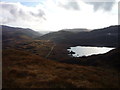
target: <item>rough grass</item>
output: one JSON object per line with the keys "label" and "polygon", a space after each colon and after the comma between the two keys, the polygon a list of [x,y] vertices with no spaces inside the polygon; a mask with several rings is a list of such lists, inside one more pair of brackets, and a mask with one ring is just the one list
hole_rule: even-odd
{"label": "rough grass", "polygon": [[49,60],[46,59],[39,56],[26,51],[22,51],[13,49],[9,50],[3,50],[3,88],[117,88],[119,87],[120,89],[119,82],[119,72],[111,69],[107,69],[99,67],[85,66],[73,65],[69,64],[65,64]]}
{"label": "rough grass", "polygon": [[40,56],[43,57],[44,57],[48,54],[51,49],[51,48],[54,44],[54,43],[50,41],[38,40],[29,40],[25,41],[27,40],[24,41],[20,40],[22,41],[18,40],[20,41],[12,40],[14,41],[10,40],[13,41],[11,43],[9,42],[8,41],[3,43],[3,49],[12,49],[10,48],[24,51],[27,51]]}

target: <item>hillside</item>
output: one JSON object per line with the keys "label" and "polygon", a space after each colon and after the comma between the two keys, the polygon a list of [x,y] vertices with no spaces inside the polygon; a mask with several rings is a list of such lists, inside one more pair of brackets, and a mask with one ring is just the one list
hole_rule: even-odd
{"label": "hillside", "polygon": [[110,69],[103,68],[90,66],[84,66],[74,65],[59,63],[54,61],[48,60],[37,55],[35,55],[31,53],[23,51],[11,49],[7,50],[3,50],[3,80],[2,85],[3,83],[3,88],[109,88],[118,88],[119,86],[119,82],[118,77],[119,79],[119,75],[118,71],[117,71]]}
{"label": "hillside", "polygon": [[[53,41],[53,39],[56,40],[55,39],[59,41],[60,36],[63,35],[62,39],[64,40],[70,36],[73,35],[77,35],[76,33],[65,31],[61,31],[47,34],[42,37],[47,36],[48,39],[48,35],[50,40],[46,39],[47,40],[41,39],[42,40],[37,39],[38,36],[34,34],[35,37],[31,37],[31,32],[28,32],[30,30],[27,30],[27,33],[21,33],[17,35],[16,36],[16,32],[22,32],[23,29],[18,29],[10,27],[10,29],[6,26],[8,31],[4,32],[7,29],[3,29],[3,34],[2,51],[2,82],[3,88],[120,88],[119,84],[120,84],[119,80],[120,76],[119,74],[120,74],[119,70],[120,62],[118,57],[120,54],[120,49],[118,48],[115,49],[105,54],[99,55],[94,55],[87,57],[75,58],[68,56],[68,53],[67,48],[73,45],[68,42],[60,43]],[[52,35],[53,37],[57,36],[57,38],[52,38],[51,39]],[[81,32],[77,34],[81,35],[79,34],[81,33],[87,33],[85,32]],[[92,31],[90,32],[95,32],[96,34],[96,31]],[[102,32],[98,30],[97,32],[98,32]],[[110,29],[111,33],[113,32]],[[24,37],[28,37],[29,38],[24,38]],[[20,37],[19,39],[17,38]],[[72,43],[72,38],[71,41]]]}
{"label": "hillside", "polygon": [[27,28],[24,28],[12,27],[2,25],[1,28],[2,26],[2,35],[3,41],[6,40],[11,39],[15,39],[13,38],[20,40],[27,39],[31,39],[35,38],[39,36],[41,36],[41,34],[37,32]]}
{"label": "hillside", "polygon": [[35,40],[33,39],[40,36],[43,35],[39,33],[30,29],[26,28],[11,27],[7,26],[1,25],[2,31],[2,38],[3,48],[9,47],[12,46],[16,46],[17,42],[18,44],[22,42],[23,42]]}
{"label": "hillside", "polygon": [[77,64],[87,66],[92,66],[99,67],[110,68],[118,70],[120,70],[120,62],[119,58],[120,52],[120,48],[115,48],[117,49],[114,49],[108,52],[108,53],[96,55],[92,55],[87,57],[86,56],[80,57],[74,57],[70,58],[60,61],[61,62],[72,64]]}
{"label": "hillside", "polygon": [[61,44],[69,44],[74,46],[77,45],[92,46],[105,46],[114,47],[118,47],[118,42],[120,42],[120,38],[119,40],[118,37],[120,34],[119,35],[118,30],[119,26],[111,26],[109,27],[100,29],[92,30],[94,31],[84,32],[80,32],[76,33],[68,31],[64,31],[62,30],[60,31],[47,34],[40,37],[37,39],[44,40],[51,40],[56,43]]}

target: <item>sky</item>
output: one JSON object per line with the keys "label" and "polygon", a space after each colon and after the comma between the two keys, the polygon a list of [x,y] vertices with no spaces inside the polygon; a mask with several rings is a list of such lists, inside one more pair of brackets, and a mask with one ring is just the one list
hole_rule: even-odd
{"label": "sky", "polygon": [[82,28],[84,28],[92,30],[94,29],[107,27],[113,25],[118,25],[118,2],[119,0],[78,0],[25,0],[1,0],[0,5],[0,24],[5,25],[16,27],[29,28],[30,28],[37,31],[57,31],[63,29]]}

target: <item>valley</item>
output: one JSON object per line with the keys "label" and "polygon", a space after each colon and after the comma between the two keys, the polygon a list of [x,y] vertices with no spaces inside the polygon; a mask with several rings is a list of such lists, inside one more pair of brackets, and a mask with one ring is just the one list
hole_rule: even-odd
{"label": "valley", "polygon": [[[113,26],[98,30],[94,30],[90,32],[77,32],[77,33],[66,31],[62,31],[54,32],[43,35],[39,34],[34,31],[30,31],[28,28],[25,32],[27,32],[27,36],[23,29],[19,30],[18,28],[3,26],[2,30],[3,32],[2,41],[3,45],[2,49],[3,49],[2,55],[3,55],[2,61],[3,69],[3,88],[120,88],[119,84],[120,76],[119,67],[120,69],[120,62],[119,57],[120,53],[119,42],[118,35],[119,37],[118,29],[116,29],[120,26]],[[93,55],[86,57],[88,56],[78,57],[69,57],[67,49],[72,46],[78,46],[76,45],[87,46],[101,46],[114,47],[117,49],[114,49],[104,54]],[[102,39],[106,37],[108,38],[106,39]],[[98,33],[102,33],[100,34],[98,36]],[[23,31],[21,34],[21,30]],[[109,35],[107,34],[110,33]]]}

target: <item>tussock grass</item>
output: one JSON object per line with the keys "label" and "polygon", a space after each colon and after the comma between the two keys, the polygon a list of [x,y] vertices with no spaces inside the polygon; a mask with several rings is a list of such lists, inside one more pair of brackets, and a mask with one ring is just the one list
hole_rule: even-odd
{"label": "tussock grass", "polygon": [[3,88],[44,88],[107,88],[105,87],[112,88],[118,88],[119,86],[119,82],[118,77],[119,79],[118,71],[113,70],[111,69],[107,69],[100,67],[86,66],[74,65],[62,63],[57,62],[46,59],[39,56],[26,51],[23,51],[12,49],[8,50],[4,50],[3,53]]}

